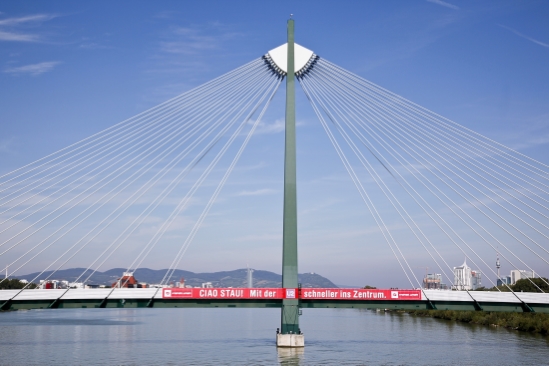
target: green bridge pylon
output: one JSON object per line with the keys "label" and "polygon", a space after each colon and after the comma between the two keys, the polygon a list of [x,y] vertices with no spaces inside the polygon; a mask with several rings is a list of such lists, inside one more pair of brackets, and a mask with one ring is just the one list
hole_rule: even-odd
{"label": "green bridge pylon", "polygon": [[[297,240],[297,214],[296,169],[296,142],[295,119],[295,74],[294,51],[294,21],[290,18],[287,25],[287,31],[288,37],[287,48],[286,103],[285,126],[285,153],[284,176],[284,197],[283,220],[283,247],[282,270],[282,288],[296,289],[298,285],[298,263]],[[281,334],[299,333],[299,301],[295,293],[296,299],[283,299],[281,313]]]}

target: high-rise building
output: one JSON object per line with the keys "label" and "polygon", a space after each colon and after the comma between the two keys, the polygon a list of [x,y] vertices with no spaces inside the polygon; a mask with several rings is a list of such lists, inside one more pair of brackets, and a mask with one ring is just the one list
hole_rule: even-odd
{"label": "high-rise building", "polygon": [[511,276],[504,276],[506,277],[498,278],[497,282],[497,286],[500,286],[506,284],[506,285],[510,285],[511,283]]}
{"label": "high-rise building", "polygon": [[451,289],[458,290],[475,290],[482,286],[481,281],[481,272],[477,270],[473,270],[467,265],[465,260],[462,265],[454,268],[454,284]]}
{"label": "high-rise building", "polygon": [[528,278],[532,278],[536,277],[534,271],[520,270],[511,270],[510,273],[510,284],[515,284],[518,280]]}
{"label": "high-rise building", "polygon": [[446,289],[448,288],[446,284],[442,283],[442,274],[438,274],[434,273],[436,274],[426,274],[423,280],[423,288],[426,289]]}
{"label": "high-rise building", "polygon": [[481,272],[479,271],[472,270],[471,273],[471,281],[472,289],[475,290],[481,287],[482,287],[481,278]]}

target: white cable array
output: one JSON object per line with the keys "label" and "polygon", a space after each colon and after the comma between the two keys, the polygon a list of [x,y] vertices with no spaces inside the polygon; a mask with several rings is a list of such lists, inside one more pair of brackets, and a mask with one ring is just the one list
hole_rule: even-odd
{"label": "white cable array", "polygon": [[[457,123],[435,113],[379,86],[344,70],[336,65],[326,60],[321,60],[334,68],[342,71],[348,76],[371,89],[376,91],[378,95],[382,95],[391,100],[399,104],[406,106],[409,110],[414,111],[428,120],[434,123],[433,127],[445,128],[492,152],[497,156],[509,161],[518,163],[523,168],[530,170],[526,166],[538,171],[540,173],[534,173],[541,177],[549,180],[549,173],[547,169],[549,166],[493,140],[486,137]],[[532,165],[538,163],[539,167]],[[522,157],[529,161],[521,160]],[[518,155],[519,157],[513,155]]]}
{"label": "white cable array", "polygon": [[168,284],[174,272],[179,265],[186,251],[199,229],[212,206],[225,184],[241,156],[249,141],[253,135],[263,116],[270,104],[282,81],[281,77],[277,84],[274,85],[269,98],[263,109],[257,118],[233,160],[221,180],[200,216],[173,261],[161,282],[161,284]]}
{"label": "white cable array", "polygon": [[[154,136],[160,132],[157,126],[159,122],[171,122],[166,126],[161,129],[172,128],[172,130],[167,130],[168,133],[173,132],[174,125],[180,129],[183,127],[182,131],[188,126],[177,126],[178,122],[181,118],[185,118],[185,115],[179,115],[175,114],[181,111],[188,112],[188,108],[184,108],[192,104],[192,103],[196,103],[196,98],[189,98],[191,99],[182,105],[178,105],[174,110],[167,114],[164,114],[161,119],[156,119],[148,124],[154,128],[153,130],[149,129],[142,131],[138,128],[138,132],[142,132],[138,136],[138,138],[144,138],[151,139],[151,132]],[[229,92],[234,93],[235,91],[235,86],[233,82],[233,85],[223,85],[223,88],[219,88],[216,93],[218,94],[225,95]],[[97,160],[97,155],[104,154],[106,150],[103,146],[99,149],[85,161],[95,158],[90,165],[94,164]],[[116,141],[116,144],[120,144],[120,142],[127,140],[130,136],[137,135],[136,131],[132,131],[128,134],[129,133],[124,134],[123,138]],[[134,149],[139,146],[138,140],[135,138],[123,145],[131,144],[130,147]],[[70,164],[62,167],[56,171],[62,170],[66,172],[70,168]],[[214,99],[209,103],[213,103],[214,105],[209,105],[210,109],[215,109],[215,105],[218,101]],[[123,161],[124,157],[119,154],[116,158],[121,158],[117,161]],[[196,112],[196,105],[194,105],[195,108],[191,109],[190,112]],[[81,169],[76,172],[77,173],[89,166],[89,165]],[[208,97],[210,93],[203,95],[203,97]],[[66,186],[60,188],[61,191],[66,188]],[[71,158],[68,158],[62,161],[64,162]],[[57,182],[52,185],[58,185],[58,182]],[[66,179],[67,177],[63,178]],[[33,196],[29,197],[32,198]]]}
{"label": "white cable array", "polygon": [[[180,212],[184,209],[192,196],[204,181],[215,166],[215,165],[223,155],[224,151],[229,147],[231,143],[245,125],[247,121],[246,119],[231,137],[224,148],[206,169],[202,175],[187,194],[181,201],[178,207],[177,206],[155,235],[142,250],[132,264],[128,267],[128,271],[132,268],[138,268],[140,264],[160,239],[164,233],[175,219]],[[155,208],[158,204],[153,202],[143,211],[140,223],[136,224],[132,230],[128,233],[125,231],[129,229],[129,227],[118,237],[120,238],[124,233],[125,236],[111,253],[104,259],[98,267],[100,267],[129,236],[149,214],[143,215],[154,203]],[[204,156],[211,148],[211,146],[207,146],[189,165],[185,170],[180,173],[181,179],[185,177],[182,175],[188,168],[192,169]],[[235,117],[227,126],[223,133],[237,121]],[[93,275],[93,271],[86,279],[85,282]],[[165,197],[168,193],[163,192],[160,194]],[[262,82],[257,85],[268,85],[268,83],[262,83]],[[139,259],[139,265],[135,266],[135,264]],[[176,185],[173,185],[170,190],[174,189]],[[112,243],[114,244],[118,239],[118,238]],[[218,137],[215,142],[219,141]]]}
{"label": "white cable array", "polygon": [[[505,223],[509,224],[512,228],[517,230],[530,240],[532,240],[530,237],[519,230],[507,220],[506,220],[496,213],[485,204],[481,201],[477,201],[482,205],[504,221]],[[496,222],[494,222],[504,230],[510,235],[517,240],[541,259],[547,261],[534,251],[515,236]],[[417,152],[416,155],[423,157],[426,155],[431,156],[430,154],[424,152],[424,147],[429,149],[429,146],[424,143],[420,145],[412,144],[423,152],[423,154]],[[443,175],[454,183],[468,194],[475,200],[476,198],[461,185],[457,183],[445,173],[441,172]],[[382,127],[388,126],[396,133],[401,135],[404,140],[409,141],[408,135],[406,136],[401,134],[399,126],[392,128],[387,124],[383,124]],[[439,171],[438,167],[444,165],[437,161],[437,165],[430,164],[433,168]],[[389,118],[385,118],[385,121],[393,125],[394,119]],[[513,213],[509,212],[514,216],[521,221],[525,221]],[[540,247],[543,250],[547,252],[547,250],[534,241],[534,243]],[[493,201],[492,197],[484,195],[489,199]],[[399,144],[406,143],[399,139]],[[493,220],[492,218],[486,215],[489,219]],[[494,203],[499,204],[498,201]],[[483,212],[482,209],[478,211]],[[413,149],[408,151],[414,151]],[[545,236],[543,233],[539,233]],[[465,199],[467,198],[461,196]],[[536,231],[540,231],[536,229]]]}
{"label": "white cable array", "polygon": [[[433,258],[432,254],[428,250],[425,246],[424,247],[427,251],[429,255]],[[463,253],[469,258],[465,252],[462,250]],[[411,267],[407,264],[408,265],[408,267]],[[305,83],[305,81],[302,82]],[[449,236],[451,238],[451,236]],[[460,247],[460,249],[462,248]],[[473,261],[473,263],[475,262]],[[410,269],[410,271],[412,270]],[[326,126],[325,129],[326,129]],[[412,232],[413,232],[413,229]],[[439,266],[440,269],[440,266]],[[384,192],[385,193],[385,192]],[[443,230],[444,230],[444,229]],[[420,241],[421,242],[421,241]],[[444,259],[443,259],[444,260]],[[435,261],[436,262],[436,261]],[[407,263],[407,262],[406,262]],[[444,273],[444,272],[443,272]],[[448,276],[447,276],[448,277]]]}
{"label": "white cable array", "polygon": [[[127,270],[137,270],[162,240],[174,222],[189,205],[193,198],[251,121],[255,119],[237,151],[171,262],[160,284],[168,284],[257,128],[282,80],[262,59],[257,59],[224,75],[54,153],[0,177],[0,258],[16,252],[7,267],[11,276],[47,251],[77,236],[31,282],[47,273],[46,280],[113,229],[113,239],[99,253],[76,280],[89,281],[97,270],[125,244],[163,204],[167,206],[160,226],[135,249],[137,253]],[[496,273],[483,256],[484,250],[497,251],[513,269],[522,266],[534,272],[525,254],[549,266],[549,167],[382,88],[323,59],[318,58],[297,77],[333,147],[411,286],[422,286],[406,256],[412,246],[401,243],[391,231],[377,200],[386,199],[444,276],[452,283],[447,255],[433,240],[415,210],[419,209],[470,262],[484,273]],[[371,193],[346,153],[349,148],[352,154],[383,194],[378,197]],[[375,168],[378,163],[390,174],[390,183]],[[471,242],[470,237],[481,240],[482,247]],[[409,197],[415,206],[404,206]],[[125,219],[131,224],[115,226]],[[328,121],[339,134],[335,135]],[[540,287],[529,279],[540,292]]]}
{"label": "white cable array", "polygon": [[[325,85],[324,91],[328,94],[330,94],[329,97],[325,97],[324,99],[333,105],[333,101],[340,101],[342,98],[339,96],[350,94],[345,91],[340,89],[335,83],[330,83]],[[425,212],[439,227],[454,243],[466,256],[467,258],[471,259],[463,249],[453,239],[438,223],[432,216],[428,209],[427,211],[408,190],[404,185],[403,187],[401,183],[398,179],[397,181],[399,184],[415,201]],[[374,146],[370,145],[362,134],[349,122],[347,118],[343,117],[352,131],[356,136],[360,136],[359,140],[367,146],[370,151],[374,150],[375,152],[374,156],[378,159],[383,156]],[[337,109],[337,107],[334,108],[339,111],[338,115],[342,116],[341,110],[344,110],[348,113],[360,124],[360,118],[357,118],[352,111],[354,110],[355,105],[349,105],[348,101],[346,102],[342,102],[343,107],[342,105],[341,109]],[[398,171],[392,167],[392,166],[386,159],[382,158],[383,162],[379,161],[386,167],[388,166],[393,168],[391,174],[395,173],[401,178],[403,178]],[[322,81],[320,75],[319,77],[313,78],[311,82],[316,85],[320,84],[324,85]],[[432,247],[446,264],[449,267],[444,259],[436,249],[431,242]],[[410,186],[408,182],[406,180],[402,179],[404,183],[410,187],[413,192],[417,193],[414,188]],[[423,200],[432,211],[434,211],[431,207],[427,202]],[[434,259],[432,255],[425,246],[424,247],[428,252],[430,256]],[[345,139],[349,143],[350,139]],[[346,134],[345,131],[342,131],[343,134]],[[427,238],[426,238],[429,242],[431,241]],[[356,153],[356,147],[354,150]],[[435,259],[435,263],[438,265]]]}
{"label": "white cable array", "polygon": [[[153,178],[147,182],[144,186],[134,193],[115,210],[113,211],[100,222],[81,239],[68,249],[64,254],[78,245],[84,239],[89,235],[90,235],[110,218],[116,211],[120,210],[120,212],[90,238],[86,243],[82,245],[54,271],[46,278],[46,280],[89,244],[97,236],[108,227],[130,207],[136,201],[151,188],[164,176],[168,173],[168,169],[174,166],[185,157],[188,155],[188,151],[204,138],[204,137],[195,140],[176,157],[168,166],[157,172]],[[173,190],[176,186],[173,182],[179,182],[186,176],[183,173],[190,171],[186,169],[179,174],[179,179],[170,183],[171,188],[168,192],[166,188],[159,197],[158,195],[156,198],[148,207],[152,206],[155,201],[157,207],[163,200],[167,194]],[[227,127],[220,131],[216,137],[209,146],[213,146],[227,129],[230,125],[230,123]],[[46,271],[62,257],[61,256],[41,272],[38,276],[39,276]],[[174,150],[184,143],[187,139],[178,142],[176,146],[169,148]],[[216,125],[210,127],[210,131],[215,127],[219,126],[220,122],[216,122]],[[237,104],[230,109],[235,109],[241,105]],[[112,247],[116,242],[118,238],[108,247]],[[88,267],[81,276],[78,277],[76,281],[90,268]],[[204,157],[205,153],[197,156]],[[250,93],[253,93],[254,89],[252,87]],[[94,271],[89,275],[91,276],[96,271]],[[142,218],[144,219],[149,215],[147,215]],[[125,231],[131,227],[131,224]],[[118,244],[123,244],[123,241]],[[132,199],[131,203],[128,201]],[[262,82],[258,82],[259,85]],[[137,217],[134,222],[138,219]]]}
{"label": "white cable array", "polygon": [[[360,151],[353,141],[341,127],[336,118],[330,113],[330,109],[323,104],[324,112],[329,116],[331,121],[335,124],[347,143],[375,181],[379,188],[380,188],[412,232],[436,264],[440,270],[447,278],[449,282],[453,282],[440,265],[437,260],[426,247],[424,242],[408,222],[411,221],[416,229],[438,254],[440,255],[432,243],[423,231],[420,226],[400,203],[393,194],[376,171]],[[316,87],[315,89],[321,94],[323,99],[328,103],[330,108],[338,115],[345,124],[352,128],[352,124],[349,120],[333,102],[336,98],[331,99],[325,96],[326,90]],[[299,80],[305,85],[309,85],[307,80],[303,78]],[[311,84],[317,86],[314,79],[311,79]],[[450,266],[445,262],[449,270],[451,270]],[[310,90],[314,88],[309,86]],[[445,260],[441,257],[443,261]]]}
{"label": "white cable array", "polygon": [[[32,195],[28,195],[24,200],[18,203],[19,206],[26,201],[35,197],[53,186],[59,186],[59,183],[71,177],[97,163],[99,156],[114,148],[125,140],[130,140],[126,143],[109,152],[115,156],[102,164],[103,165],[114,160],[113,166],[125,156],[121,154],[113,154],[128,144],[130,149],[123,152],[130,153],[138,146],[137,142],[139,138],[146,137],[150,139],[152,133],[155,135],[167,128],[172,128],[172,130],[165,131],[164,135],[168,135],[172,131],[174,127],[178,127],[177,121],[186,116],[182,112],[189,113],[188,107],[192,106],[191,112],[200,110],[199,106],[208,107],[215,112],[217,105],[227,97],[223,94],[228,92],[233,93],[234,79],[238,80],[243,77],[242,73],[238,73],[216,88],[210,88],[204,92],[185,101],[177,104],[177,108],[158,116],[153,120],[147,119],[148,123],[145,127],[140,128],[124,134],[121,138],[98,149],[93,150],[88,154],[72,162],[69,161],[74,157],[69,157],[57,163],[53,166],[61,165],[61,167],[45,176],[33,181],[26,186],[20,188],[3,197],[3,199],[34,184],[51,175],[53,175],[53,177],[31,188],[36,188],[50,181],[54,182],[51,185]],[[71,181],[66,185],[61,187],[55,192],[50,194],[26,209],[17,213],[20,214],[58,192],[63,192],[67,193],[67,187],[71,185]],[[78,170],[58,181],[54,179],[57,178],[88,161],[92,161]],[[214,92],[225,96],[220,99],[214,99],[213,102],[205,98],[212,96]],[[2,206],[22,196],[30,191],[30,188],[23,193],[1,204]],[[254,68],[243,70],[249,73],[261,67],[262,63],[258,61],[258,64]],[[39,172],[17,183],[19,184],[41,173]],[[170,121],[169,125],[162,127],[160,123],[165,123]],[[89,174],[98,169],[97,167],[88,173]],[[100,174],[108,168],[108,167],[97,173]],[[0,215],[8,211],[8,209],[0,213]],[[62,172],[56,176],[52,174]],[[63,166],[66,161],[70,162]],[[233,81],[233,84],[226,83]],[[134,137],[131,141],[129,137]],[[107,139],[100,142],[104,143]]]}
{"label": "white cable array", "polygon": [[159,241],[173,222],[185,208],[189,201],[200,187],[211,172],[224,155],[235,140],[240,134],[242,130],[248,123],[255,112],[268,95],[274,84],[279,86],[279,81],[275,79],[270,83],[265,83],[266,88],[259,94],[260,98],[243,120],[238,128],[212,161],[208,167],[203,173],[180,203],[172,212],[170,216],[162,225],[155,234],[155,235],[143,249],[132,263],[128,266],[128,270],[133,269],[137,269]]}
{"label": "white cable array", "polygon": [[[122,194],[126,195],[116,209],[106,213],[97,224],[41,272],[37,278],[56,263],[67,257],[48,277],[58,270],[96,238],[147,192],[157,187],[159,182],[181,162],[195,149],[203,147],[201,152],[162,191],[132,223],[133,229],[124,231],[118,238],[128,234],[122,241],[114,242],[101,254],[105,254],[116,243],[118,248],[148,215],[169,196],[183,179],[205,156],[228,131],[234,123],[270,84],[266,81],[277,79],[262,59],[258,59],[194,90],[128,120],[117,128],[110,128],[102,132],[18,170],[3,176],[9,178],[0,184],[4,186],[4,204],[16,203],[0,214],[1,215],[12,209],[17,212],[0,223],[0,233],[16,230],[18,224],[25,222],[26,226],[7,239],[2,240],[1,246],[14,241],[0,256],[28,240],[43,229],[49,229],[57,220],[59,227],[6,266],[10,269],[11,275],[34,259],[80,225],[89,221],[91,216]],[[94,202],[85,201],[106,188]],[[137,184],[134,192],[126,193],[130,186]],[[145,183],[138,179],[153,174]],[[77,205],[85,204],[83,212]],[[31,212],[23,217],[16,217],[26,212]],[[36,196],[41,199],[36,202],[32,202]],[[23,237],[26,230],[32,233]],[[17,267],[19,261],[25,262]],[[54,192],[48,192],[53,186]]]}
{"label": "white cable array", "polygon": [[[341,149],[335,138],[331,132],[323,116],[308,92],[306,87],[301,84],[314,110],[337,153],[349,174],[364,201],[377,224],[379,229],[382,234],[406,276],[412,287],[415,287],[399,257],[393,248],[395,246],[410,270],[413,276],[415,277],[414,273],[411,270],[405,258],[398,247],[394,238],[375,207],[372,202],[368,194],[361,183],[348,160]],[[416,281],[419,283],[416,277]]]}
{"label": "white cable array", "polygon": [[[115,171],[115,177],[109,180],[104,184],[90,193],[81,200],[77,202],[62,213],[46,223],[29,235],[1,253],[0,256],[4,254],[19,244],[24,240],[35,234],[41,229],[46,227],[59,217],[66,213],[84,200],[100,190],[102,188],[114,181],[114,178],[121,176],[137,164],[165,145],[166,141],[160,141],[134,157],[128,162],[124,164]],[[132,181],[134,181],[148,171],[142,171],[146,166],[150,165],[149,169],[152,167],[155,160],[151,160],[146,165],[135,172],[104,195],[99,201],[103,203],[98,208],[98,209],[111,200],[104,200],[107,196],[114,192],[120,187],[126,187],[125,183],[136,174],[138,176]],[[71,200],[66,202],[58,208],[48,214],[30,226],[26,228],[0,245],[1,246],[5,244],[17,236],[23,233],[47,217],[56,212],[74,199],[79,197],[99,183],[110,177],[112,175],[108,174],[93,185],[76,196]],[[67,224],[73,221],[84,213],[83,212],[72,218]],[[168,141],[174,139],[174,135],[167,136]],[[162,159],[163,155],[156,156],[156,160]],[[132,162],[134,163],[128,167],[125,166]],[[168,150],[164,150],[162,154],[166,154]],[[126,168],[121,171],[120,168]],[[31,250],[37,247],[35,245]],[[152,146],[155,149],[151,150]],[[12,266],[13,262],[9,265]],[[137,161],[136,159],[140,157]],[[89,215],[85,217],[86,219]],[[83,221],[82,219],[79,223]],[[41,241],[38,245],[42,243]]]}
{"label": "white cable array", "polygon": [[[398,184],[465,255],[474,263],[470,257],[452,237],[457,237],[491,272],[496,273],[484,260],[425,199],[376,147],[382,148],[403,168],[419,182],[450,211],[495,251],[499,250],[465,219],[462,214],[473,222],[526,267],[534,272],[532,268],[507,245],[496,237],[492,229],[486,228],[413,165],[403,154],[411,156],[418,164],[478,211],[547,264],[547,259],[532,249],[509,230],[517,231],[547,253],[547,249],[537,241],[474,195],[451,176],[457,176],[492,203],[544,238],[549,238],[547,220],[548,216],[540,210],[548,209],[540,201],[549,202],[544,196],[547,192],[537,184],[540,177],[547,178],[546,166],[527,157],[527,163],[522,159],[523,155],[513,151],[478,134],[464,128],[377,86],[323,59],[318,59],[312,68],[298,78],[325,130],[327,126],[315,104],[319,104],[324,113],[333,123],[346,143],[398,213],[443,273],[442,269],[401,212],[405,214],[450,270],[447,262],[391,190],[383,181],[353,141],[355,137],[393,177]],[[451,236],[431,214],[438,217],[451,231]],[[519,269],[511,259],[502,254],[503,258],[514,268]],[[524,186],[525,183],[536,189],[538,193]],[[527,209],[538,215],[539,219],[524,210]],[[467,198],[452,186],[472,197]],[[539,209],[527,203],[524,199],[533,202]],[[510,208],[503,206],[498,200],[508,204]],[[485,207],[490,213],[480,209],[478,205]],[[364,136],[360,130],[364,131],[369,137]],[[439,194],[451,203],[446,203]]]}
{"label": "white cable array", "polygon": [[[108,136],[117,131],[117,135],[123,134],[123,128],[135,127],[135,124],[144,117],[153,115],[160,110],[164,110],[173,106],[186,97],[208,90],[211,86],[223,81],[229,77],[233,77],[237,73],[245,71],[251,67],[262,63],[262,60],[255,60],[231,72],[214,79],[209,82],[173,98],[139,114],[108,128],[71,145],[55,152],[15,170],[0,176],[1,179],[8,177],[22,170],[25,171],[17,176],[8,179],[0,183],[0,186],[5,184],[23,175],[40,168],[47,163],[57,160],[95,142],[100,141],[100,143],[105,140],[105,136]],[[46,160],[48,162],[32,167],[36,164]]]}

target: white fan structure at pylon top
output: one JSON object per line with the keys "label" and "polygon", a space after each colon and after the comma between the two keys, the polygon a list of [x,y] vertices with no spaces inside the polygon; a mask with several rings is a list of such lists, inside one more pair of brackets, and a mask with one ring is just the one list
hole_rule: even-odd
{"label": "white fan structure at pylon top", "polygon": [[[306,71],[311,64],[317,57],[314,52],[294,42],[294,71],[297,76],[305,71]],[[284,76],[287,72],[287,43],[269,51],[265,56],[270,62],[274,69]]]}

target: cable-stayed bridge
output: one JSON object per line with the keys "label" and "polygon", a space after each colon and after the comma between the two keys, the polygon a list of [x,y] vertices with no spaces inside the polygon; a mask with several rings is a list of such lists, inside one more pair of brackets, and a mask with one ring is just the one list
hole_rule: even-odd
{"label": "cable-stayed bridge", "polygon": [[[449,247],[482,273],[486,286],[492,287],[505,278],[493,267],[494,258],[483,253],[497,253],[508,267],[541,275],[547,272],[549,228],[548,209],[549,167],[351,73],[293,41],[293,20],[288,21],[288,43],[224,75],[54,153],[0,177],[0,254],[8,276],[16,275],[48,253],[55,253],[55,259],[42,269],[50,278],[77,259],[85,258],[89,266],[75,282],[87,282],[96,270],[113,258],[128,260],[128,272],[140,268],[149,256],[163,252],[163,244],[186,210],[201,203],[200,211],[174,253],[168,253],[170,265],[160,285],[167,286],[258,127],[281,85],[286,87],[283,247],[283,288],[291,292],[274,291],[272,296],[226,296],[207,294],[167,294],[165,289],[27,290],[0,291],[1,309],[95,307],[282,307],[282,333],[299,332],[299,308],[332,307],[410,309],[419,308],[549,312],[549,296],[538,287],[541,282],[526,277],[540,293],[514,293],[507,284],[508,291],[473,292],[461,278],[454,278]],[[297,284],[297,214],[295,108],[295,80],[299,84],[368,211],[377,226],[377,231],[413,290],[423,287],[408,257],[413,242],[413,256],[421,252],[452,285],[464,291],[410,290],[415,298],[400,298],[372,290],[355,298],[344,291],[312,294]],[[200,203],[196,199],[197,191],[210,187],[208,201]],[[154,217],[162,217],[162,223],[147,226]],[[395,218],[399,219],[399,229],[395,231]]]}

